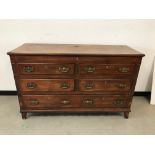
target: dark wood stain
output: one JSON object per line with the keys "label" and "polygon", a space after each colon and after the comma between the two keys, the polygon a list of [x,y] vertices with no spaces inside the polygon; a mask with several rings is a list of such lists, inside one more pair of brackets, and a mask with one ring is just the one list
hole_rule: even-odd
{"label": "dark wood stain", "polygon": [[128,118],[131,106],[134,91],[139,70],[142,58],[144,55],[134,50],[127,46],[119,45],[78,45],[40,44],[25,44],[20,47],[8,53],[11,61],[18,94],[20,109],[23,119],[27,118],[27,112],[71,112],[75,113],[82,112],[123,112],[125,118]]}

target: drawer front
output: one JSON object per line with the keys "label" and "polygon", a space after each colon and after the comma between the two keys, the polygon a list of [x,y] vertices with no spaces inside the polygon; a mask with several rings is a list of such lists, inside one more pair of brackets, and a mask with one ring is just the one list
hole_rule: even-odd
{"label": "drawer front", "polygon": [[114,92],[129,92],[131,88],[131,82],[130,80],[118,79],[120,80],[115,79],[109,80],[96,80],[92,79],[94,80],[80,80],[79,85],[80,85],[79,88],[80,86],[80,91],[89,91],[89,92],[93,91]]}
{"label": "drawer front", "polygon": [[94,75],[128,75],[133,73],[134,69],[134,65],[127,65],[123,64],[125,65],[117,64],[80,64],[80,74],[83,75],[91,75],[89,76]]}
{"label": "drawer front", "polygon": [[28,63],[30,64],[18,64],[18,70],[20,74],[57,74],[55,75],[59,74],[57,75],[66,74],[74,74],[74,64],[34,64]]}
{"label": "drawer front", "polygon": [[22,97],[23,102],[23,106],[27,108],[55,108],[84,108],[101,107],[106,108],[106,107],[110,108],[115,107],[128,107],[129,105],[129,98],[122,96],[91,96],[87,95],[83,96],[84,95],[78,96],[72,95],[66,96],[68,95],[26,95]]}
{"label": "drawer front", "polygon": [[62,79],[64,80],[58,79],[20,79],[20,87],[21,91],[31,91],[29,92],[38,91],[73,91],[74,89],[74,80],[70,79]]}

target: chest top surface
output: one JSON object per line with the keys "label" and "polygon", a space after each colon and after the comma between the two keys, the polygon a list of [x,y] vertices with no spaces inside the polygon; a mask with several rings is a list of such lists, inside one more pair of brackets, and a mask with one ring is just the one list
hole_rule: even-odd
{"label": "chest top surface", "polygon": [[114,56],[143,56],[145,55],[125,45],[97,45],[79,44],[47,44],[29,43],[25,43],[19,47],[7,53],[10,55],[14,55],[12,54],[19,55],[90,55]]}

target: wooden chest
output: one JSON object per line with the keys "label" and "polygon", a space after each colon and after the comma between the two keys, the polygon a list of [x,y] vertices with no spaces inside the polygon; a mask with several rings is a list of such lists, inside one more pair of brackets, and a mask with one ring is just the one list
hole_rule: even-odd
{"label": "wooden chest", "polygon": [[142,58],[144,55],[126,46],[116,45],[84,45],[62,44],[33,44],[27,43],[8,53],[10,56],[19,99],[20,111],[24,120],[27,116],[27,112],[77,112],[75,113],[82,112],[123,112],[126,119],[129,114],[136,82]]}

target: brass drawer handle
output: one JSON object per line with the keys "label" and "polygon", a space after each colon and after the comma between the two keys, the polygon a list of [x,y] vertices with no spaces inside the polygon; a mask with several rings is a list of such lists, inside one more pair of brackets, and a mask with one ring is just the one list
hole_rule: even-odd
{"label": "brass drawer handle", "polygon": [[93,100],[87,99],[83,101],[84,104],[89,105],[93,105]]}
{"label": "brass drawer handle", "polygon": [[62,83],[60,87],[63,89],[67,89],[70,88],[69,84],[67,83]]}
{"label": "brass drawer handle", "polygon": [[24,69],[24,71],[29,73],[34,71],[34,68],[31,66],[25,66]]}
{"label": "brass drawer handle", "polygon": [[33,105],[38,105],[39,103],[39,101],[37,100],[32,100],[31,103]]}
{"label": "brass drawer handle", "polygon": [[71,104],[70,103],[70,101],[68,100],[62,100],[61,103],[65,105]]}
{"label": "brass drawer handle", "polygon": [[122,89],[126,88],[128,86],[125,84],[119,84],[119,86],[118,87]]}
{"label": "brass drawer handle", "polygon": [[31,83],[27,83],[27,88],[32,89],[36,88],[37,84],[32,82]]}
{"label": "brass drawer handle", "polygon": [[124,103],[124,101],[122,100],[116,100],[112,103],[117,106],[119,105],[123,105]]}
{"label": "brass drawer handle", "polygon": [[63,73],[65,73],[69,72],[70,68],[64,65],[60,67],[59,66],[59,71]]}
{"label": "brass drawer handle", "polygon": [[120,70],[119,71],[123,73],[125,73],[129,72],[129,67],[122,67],[118,69]]}
{"label": "brass drawer handle", "polygon": [[86,66],[84,69],[86,72],[91,73],[95,72],[95,68],[96,69],[94,66],[88,65],[90,66]]}
{"label": "brass drawer handle", "polygon": [[94,84],[92,83],[87,83],[85,86],[86,89],[93,89],[94,88]]}

